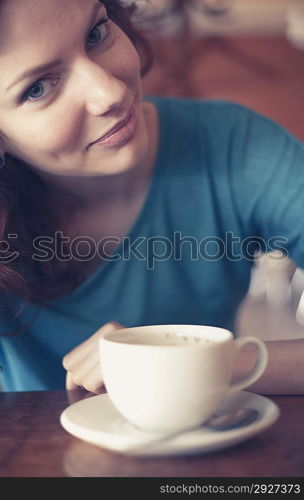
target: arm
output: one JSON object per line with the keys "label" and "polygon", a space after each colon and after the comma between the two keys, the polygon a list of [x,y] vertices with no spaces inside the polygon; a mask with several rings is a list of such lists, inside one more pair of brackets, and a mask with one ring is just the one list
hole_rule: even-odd
{"label": "arm", "polygon": [[[295,339],[297,340],[277,341],[273,341],[265,342],[268,351],[269,359],[267,367],[261,378],[255,383],[248,387],[248,391],[268,395],[304,395],[304,339]],[[242,377],[248,372],[255,362],[256,356],[256,352],[254,346],[247,346],[240,355],[235,365],[235,370],[233,375],[233,379],[237,379]]]}
{"label": "arm", "polygon": [[[287,251],[287,255],[297,267],[304,268],[304,234],[303,227],[304,199],[304,144],[277,124],[270,120],[256,113],[238,110],[235,124],[230,142],[233,146],[233,153],[229,153],[232,159],[228,176],[231,188],[231,196],[234,201],[237,213],[242,225],[243,237],[259,237],[264,243],[263,252],[274,250],[272,238],[285,241],[278,245]],[[269,357],[268,365],[262,377],[247,390],[267,394],[304,394],[304,339],[266,341]],[[255,359],[255,351],[248,348],[240,357],[235,374],[242,375],[249,371]]]}

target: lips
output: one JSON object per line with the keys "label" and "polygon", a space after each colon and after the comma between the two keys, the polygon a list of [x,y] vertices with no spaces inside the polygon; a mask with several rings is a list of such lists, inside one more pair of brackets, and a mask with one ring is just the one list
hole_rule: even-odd
{"label": "lips", "polygon": [[134,112],[134,104],[133,104],[126,117],[118,122],[115,126],[110,129],[107,133],[100,137],[90,144],[88,145],[90,146],[97,143],[101,143],[109,138],[125,126],[126,126]]}

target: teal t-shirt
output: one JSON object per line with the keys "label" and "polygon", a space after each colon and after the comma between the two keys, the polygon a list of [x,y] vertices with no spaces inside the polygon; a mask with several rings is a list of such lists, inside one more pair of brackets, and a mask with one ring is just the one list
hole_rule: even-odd
{"label": "teal t-shirt", "polygon": [[[304,199],[304,145],[274,122],[242,106],[222,101],[151,97],[158,109],[160,126],[160,144],[153,176],[145,203],[129,234],[124,238],[116,251],[84,282],[71,293],[50,303],[39,311],[34,304],[29,305],[15,321],[2,319],[1,332],[13,331],[30,322],[36,311],[36,316],[30,327],[22,335],[0,337],[0,384],[3,390],[13,391],[59,389],[65,387],[65,371],[62,366],[63,356],[90,336],[105,323],[115,320],[128,327],[152,324],[200,324],[215,325],[232,329],[237,310],[248,289],[255,250],[284,248],[300,268],[304,263],[304,234],[303,227]],[[8,298],[14,307],[19,300]]]}

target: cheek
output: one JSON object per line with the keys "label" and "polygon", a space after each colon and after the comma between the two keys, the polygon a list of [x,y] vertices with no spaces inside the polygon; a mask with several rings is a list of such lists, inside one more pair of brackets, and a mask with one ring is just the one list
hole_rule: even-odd
{"label": "cheek", "polygon": [[112,75],[126,83],[132,84],[137,83],[141,78],[141,63],[139,55],[135,47],[125,33],[120,30],[116,36],[116,41],[112,50],[110,50],[106,56],[107,60],[105,60],[105,56],[103,55],[100,62],[101,65],[105,64],[107,68],[112,74]]}
{"label": "cheek", "polygon": [[58,154],[65,151],[67,154],[75,149],[75,144],[78,144],[81,137],[82,127],[82,116],[74,102],[66,102],[64,108],[62,105],[60,112],[56,111],[49,116],[48,120],[37,126],[33,129],[31,139],[38,150]]}
{"label": "cheek", "polygon": [[[71,112],[65,114],[61,113],[57,113],[55,119],[51,116],[46,120],[31,120],[30,126],[28,119],[23,123],[19,120],[12,130],[5,130],[5,136],[8,138],[7,151],[13,154],[22,156],[24,159],[38,155],[44,156],[47,152],[54,153],[60,153],[60,151],[64,151],[68,152],[79,138],[79,130],[76,119]],[[54,122],[57,125],[54,127]]]}

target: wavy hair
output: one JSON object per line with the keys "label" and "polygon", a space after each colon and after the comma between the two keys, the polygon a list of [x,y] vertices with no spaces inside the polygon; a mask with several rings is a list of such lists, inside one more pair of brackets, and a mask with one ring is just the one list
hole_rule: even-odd
{"label": "wavy hair", "polygon": [[[34,239],[42,235],[53,238],[58,226],[59,220],[56,208],[52,202],[47,183],[21,160],[7,153],[5,166],[0,170],[0,289],[1,295],[13,294],[28,303],[32,302],[41,306],[49,301],[64,295],[74,289],[80,282],[78,269],[82,266],[77,262],[63,262],[57,259],[45,262],[32,259]],[[102,1],[106,8],[109,18],[125,32],[139,53],[142,64],[141,73],[143,77],[153,64],[153,58],[149,43],[144,35],[134,24],[132,17],[137,7],[134,3],[128,6],[124,5],[121,0],[106,0]],[[18,234],[18,238],[12,238],[13,234]],[[18,258],[13,257],[18,254]]]}

